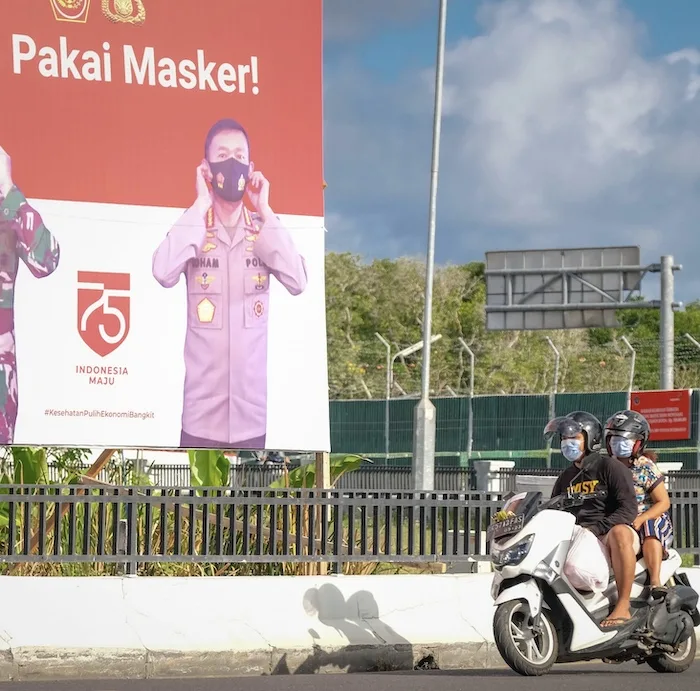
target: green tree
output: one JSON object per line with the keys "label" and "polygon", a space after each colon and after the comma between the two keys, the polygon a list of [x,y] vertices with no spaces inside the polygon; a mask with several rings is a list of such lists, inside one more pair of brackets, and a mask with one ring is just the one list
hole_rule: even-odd
{"label": "green tree", "polygon": [[[476,356],[475,390],[481,394],[549,393],[554,383],[554,354],[545,337],[549,336],[560,353],[558,391],[626,390],[631,368],[631,353],[621,337],[625,335],[636,351],[635,389],[657,388],[659,384],[659,310],[622,310],[619,314],[620,328],[521,332],[488,332],[485,328],[485,279],[483,262],[436,267],[433,310],[433,332],[444,335],[432,348],[431,389],[433,395],[465,394],[469,385],[469,364],[457,340],[462,337]],[[386,383],[385,348],[374,335],[377,331],[392,344],[392,354],[422,339],[423,296],[425,276],[424,261],[410,258],[364,262],[358,255],[328,253],[326,259],[327,330],[330,398],[383,398]],[[695,386],[700,379],[700,351],[682,335],[687,332],[700,339],[700,300],[675,315],[676,386]],[[420,351],[395,363],[393,396],[416,394],[420,388],[420,367],[422,356]]]}

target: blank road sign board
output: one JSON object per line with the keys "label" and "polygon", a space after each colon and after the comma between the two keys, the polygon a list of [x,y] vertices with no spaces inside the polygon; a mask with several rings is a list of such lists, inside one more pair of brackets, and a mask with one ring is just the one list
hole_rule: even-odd
{"label": "blank road sign board", "polygon": [[646,268],[640,266],[640,248],[636,246],[625,247],[500,251],[486,252],[486,276],[487,288],[486,323],[487,330],[545,330],[619,326],[615,311],[622,309],[634,290],[639,290]]}

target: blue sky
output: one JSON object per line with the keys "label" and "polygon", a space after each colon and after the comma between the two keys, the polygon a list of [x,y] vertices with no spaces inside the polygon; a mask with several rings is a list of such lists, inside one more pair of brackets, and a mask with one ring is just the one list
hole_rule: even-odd
{"label": "blue sky", "polygon": [[[657,261],[660,254],[672,254],[685,268],[676,275],[676,298],[687,302],[700,296],[700,174],[700,2],[696,0],[449,0],[445,90],[436,253],[438,263],[482,261],[486,250],[620,244],[641,245],[643,261]],[[327,245],[329,250],[355,252],[365,257],[425,256],[438,0],[325,0],[324,84]],[[656,298],[656,281],[647,279],[642,292]]]}

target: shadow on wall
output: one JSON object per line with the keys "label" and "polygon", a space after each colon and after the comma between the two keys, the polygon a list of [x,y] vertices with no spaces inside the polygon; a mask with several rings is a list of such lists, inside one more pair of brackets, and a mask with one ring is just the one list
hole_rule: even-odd
{"label": "shadow on wall", "polygon": [[335,585],[325,584],[318,588],[312,588],[305,593],[302,605],[309,618],[309,641],[313,647],[313,653],[300,663],[295,671],[291,673],[286,653],[273,670],[272,675],[301,674],[314,674],[328,667],[334,667],[349,673],[380,671],[414,670],[412,644],[379,619],[379,607],[374,597],[369,591],[357,591],[346,600],[343,594]]}

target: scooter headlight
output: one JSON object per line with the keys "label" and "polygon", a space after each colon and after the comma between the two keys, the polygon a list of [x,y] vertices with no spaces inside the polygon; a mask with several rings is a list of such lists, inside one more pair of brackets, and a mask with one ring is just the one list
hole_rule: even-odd
{"label": "scooter headlight", "polygon": [[491,555],[493,564],[497,567],[500,567],[516,565],[522,562],[529,552],[534,538],[534,534],[530,534],[525,538],[512,546],[502,550],[493,549]]}

